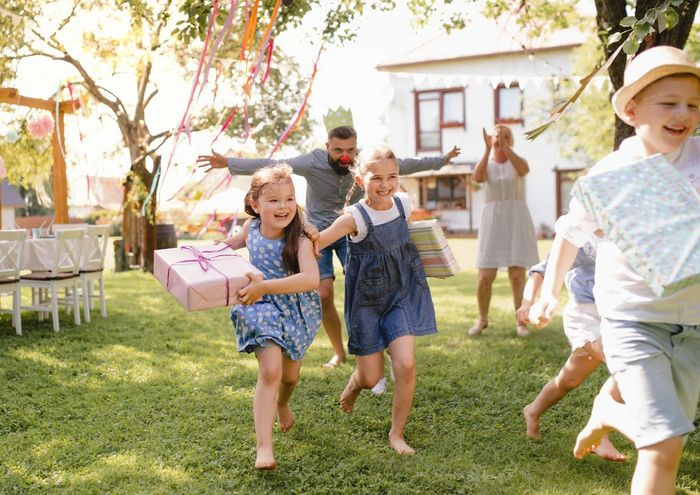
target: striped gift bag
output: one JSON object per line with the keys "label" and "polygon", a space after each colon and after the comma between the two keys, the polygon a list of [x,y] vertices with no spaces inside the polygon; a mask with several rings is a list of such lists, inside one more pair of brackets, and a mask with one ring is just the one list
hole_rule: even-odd
{"label": "striped gift bag", "polygon": [[456,275],[459,271],[457,262],[447,242],[447,240],[442,229],[436,220],[432,219],[408,223],[409,235],[411,240],[416,246],[418,250],[425,270],[426,276],[433,277],[443,278]]}

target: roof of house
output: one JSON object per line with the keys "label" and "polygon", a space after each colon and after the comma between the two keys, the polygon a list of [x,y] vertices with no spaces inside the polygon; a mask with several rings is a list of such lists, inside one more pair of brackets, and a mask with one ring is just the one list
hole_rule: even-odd
{"label": "roof of house", "polygon": [[475,164],[473,163],[456,163],[454,164],[447,164],[436,170],[428,170],[402,176],[408,178],[419,178],[424,177],[445,176],[468,175],[472,175]]}
{"label": "roof of house", "polygon": [[0,202],[3,207],[13,207],[17,208],[26,206],[24,200],[19,193],[16,188],[9,184],[6,178],[2,180],[1,189],[1,193]]}
{"label": "roof of house", "polygon": [[117,209],[123,204],[123,179],[116,177],[88,176],[83,176],[72,182],[70,189],[70,200],[69,202],[71,206],[82,206],[101,207],[111,209]]}
{"label": "roof of house", "polygon": [[574,28],[561,30],[535,38],[530,38],[518,28],[513,18],[509,21],[500,21],[481,18],[476,18],[463,29],[441,34],[435,38],[403,54],[388,60],[378,65],[376,69],[386,71],[406,71],[421,64],[440,62],[457,62],[470,59],[488,57],[499,55],[520,53],[524,51],[533,52],[574,47],[583,43],[587,35]]}

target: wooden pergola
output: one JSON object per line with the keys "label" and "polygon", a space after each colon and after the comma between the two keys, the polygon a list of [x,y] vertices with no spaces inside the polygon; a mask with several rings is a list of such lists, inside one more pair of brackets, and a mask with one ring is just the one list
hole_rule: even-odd
{"label": "wooden pergola", "polygon": [[64,115],[72,113],[81,106],[79,100],[70,100],[62,101],[57,104],[55,100],[47,100],[21,96],[16,88],[0,88],[0,103],[4,103],[45,110],[51,113],[54,117],[55,123],[52,138],[52,150],[53,158],[52,177],[55,219],[55,223],[68,223],[67,182],[66,165],[61,148],[62,145],[65,153],[64,124]]}

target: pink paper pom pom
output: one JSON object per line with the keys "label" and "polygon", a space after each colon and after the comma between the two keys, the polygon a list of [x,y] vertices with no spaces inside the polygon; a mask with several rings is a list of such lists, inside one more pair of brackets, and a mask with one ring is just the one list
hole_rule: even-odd
{"label": "pink paper pom pom", "polygon": [[49,113],[45,113],[28,121],[28,131],[31,136],[36,139],[41,139],[50,135],[53,131],[54,122],[52,117]]}

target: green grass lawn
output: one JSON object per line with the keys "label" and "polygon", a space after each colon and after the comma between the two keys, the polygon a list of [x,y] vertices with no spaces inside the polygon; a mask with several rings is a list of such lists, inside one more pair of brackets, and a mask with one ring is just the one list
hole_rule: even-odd
{"label": "green grass lawn", "polygon": [[[322,367],[332,351],[322,330],[308,352],[298,388],[291,402],[298,420],[292,432],[274,435],[279,470],[263,473],[255,472],[252,403],[257,367],[254,355],[238,355],[227,309],[188,313],[150,276],[136,271],[107,275],[108,319],[94,314],[92,324],[74,327],[69,316],[61,314],[61,333],[52,333],[50,319],[40,322],[31,313],[24,313],[24,337],[15,337],[7,314],[0,321],[0,493],[121,494],[328,493],[627,494],[636,456],[632,445],[617,435],[612,439],[632,461],[614,465],[593,457],[578,462],[570,455],[576,434],[585,423],[591,401],[606,375],[602,369],[542,418],[543,442],[526,439],[520,410],[558,370],[569,352],[560,322],[525,339],[515,337],[509,288],[505,272],[496,281],[491,327],[479,340],[466,337],[466,330],[476,316],[472,240],[450,240],[465,272],[449,280],[431,280],[440,333],[417,341],[418,380],[414,406],[406,432],[407,441],[419,451],[415,457],[398,457],[387,446],[392,391],[378,398],[363,392],[352,415],[342,413],[336,401],[353,367],[351,362],[331,371]],[[680,494],[700,494],[700,440],[695,434],[686,445],[678,483]],[[342,309],[341,289],[336,304]]]}

